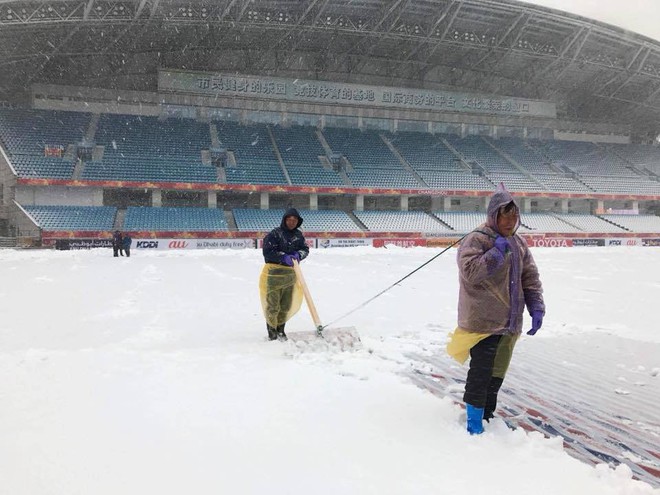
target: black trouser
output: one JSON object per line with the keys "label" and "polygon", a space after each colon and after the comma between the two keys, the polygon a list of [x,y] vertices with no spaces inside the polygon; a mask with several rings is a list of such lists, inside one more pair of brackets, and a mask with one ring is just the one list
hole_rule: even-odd
{"label": "black trouser", "polygon": [[122,250],[126,253],[126,257],[130,257],[130,248],[125,248]]}
{"label": "black trouser", "polygon": [[465,392],[463,395],[463,401],[476,407],[486,408],[490,410],[490,418],[497,404],[497,393],[502,383],[503,378],[493,378],[493,369],[495,366],[495,358],[502,335],[492,335],[482,340],[470,350],[470,367],[465,385]]}
{"label": "black trouser", "polygon": [[118,257],[119,248],[114,246],[113,247],[113,253],[114,257]]}

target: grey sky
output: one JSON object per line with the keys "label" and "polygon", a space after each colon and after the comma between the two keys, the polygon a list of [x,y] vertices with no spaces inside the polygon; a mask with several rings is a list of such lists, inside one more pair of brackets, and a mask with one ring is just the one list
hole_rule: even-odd
{"label": "grey sky", "polygon": [[576,14],[627,29],[660,41],[660,0],[520,0],[520,1],[557,9]]}

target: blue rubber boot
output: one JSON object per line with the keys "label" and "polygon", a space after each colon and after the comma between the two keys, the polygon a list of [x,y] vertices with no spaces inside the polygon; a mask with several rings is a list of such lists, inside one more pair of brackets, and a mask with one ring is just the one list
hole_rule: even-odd
{"label": "blue rubber boot", "polygon": [[470,404],[466,403],[467,423],[467,431],[472,435],[476,435],[484,433],[483,422],[484,412],[484,408],[478,408]]}

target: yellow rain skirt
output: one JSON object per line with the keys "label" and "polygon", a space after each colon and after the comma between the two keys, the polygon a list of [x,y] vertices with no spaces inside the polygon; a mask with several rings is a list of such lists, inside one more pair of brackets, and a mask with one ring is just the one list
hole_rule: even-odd
{"label": "yellow rain skirt", "polygon": [[286,323],[290,318],[298,312],[301,306],[303,298],[303,291],[301,286],[298,282],[294,269],[291,267],[272,264],[265,264],[261,273],[259,283],[260,295],[264,316],[269,326],[275,328]]}
{"label": "yellow rain skirt", "polygon": [[[492,335],[469,332],[457,326],[454,332],[449,334],[450,339],[447,345],[447,353],[458,362],[462,364],[468,359],[471,349],[482,340]],[[503,335],[500,340],[497,349],[493,367],[492,376],[496,377],[503,378],[507,372],[515,345],[518,339],[518,335]]]}
{"label": "yellow rain skirt", "polygon": [[490,334],[486,334],[470,332],[458,327],[453,331],[455,332],[449,334],[450,339],[446,349],[448,354],[457,361],[462,364],[468,359],[470,350],[473,347],[482,340],[490,336]]}

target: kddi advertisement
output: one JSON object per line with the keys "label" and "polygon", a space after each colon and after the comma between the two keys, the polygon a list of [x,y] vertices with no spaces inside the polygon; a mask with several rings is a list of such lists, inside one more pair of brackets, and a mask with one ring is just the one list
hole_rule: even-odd
{"label": "kddi advertisement", "polygon": [[243,249],[248,248],[252,249],[256,246],[254,239],[138,239],[133,241],[133,249],[138,250],[174,250],[207,249]]}

